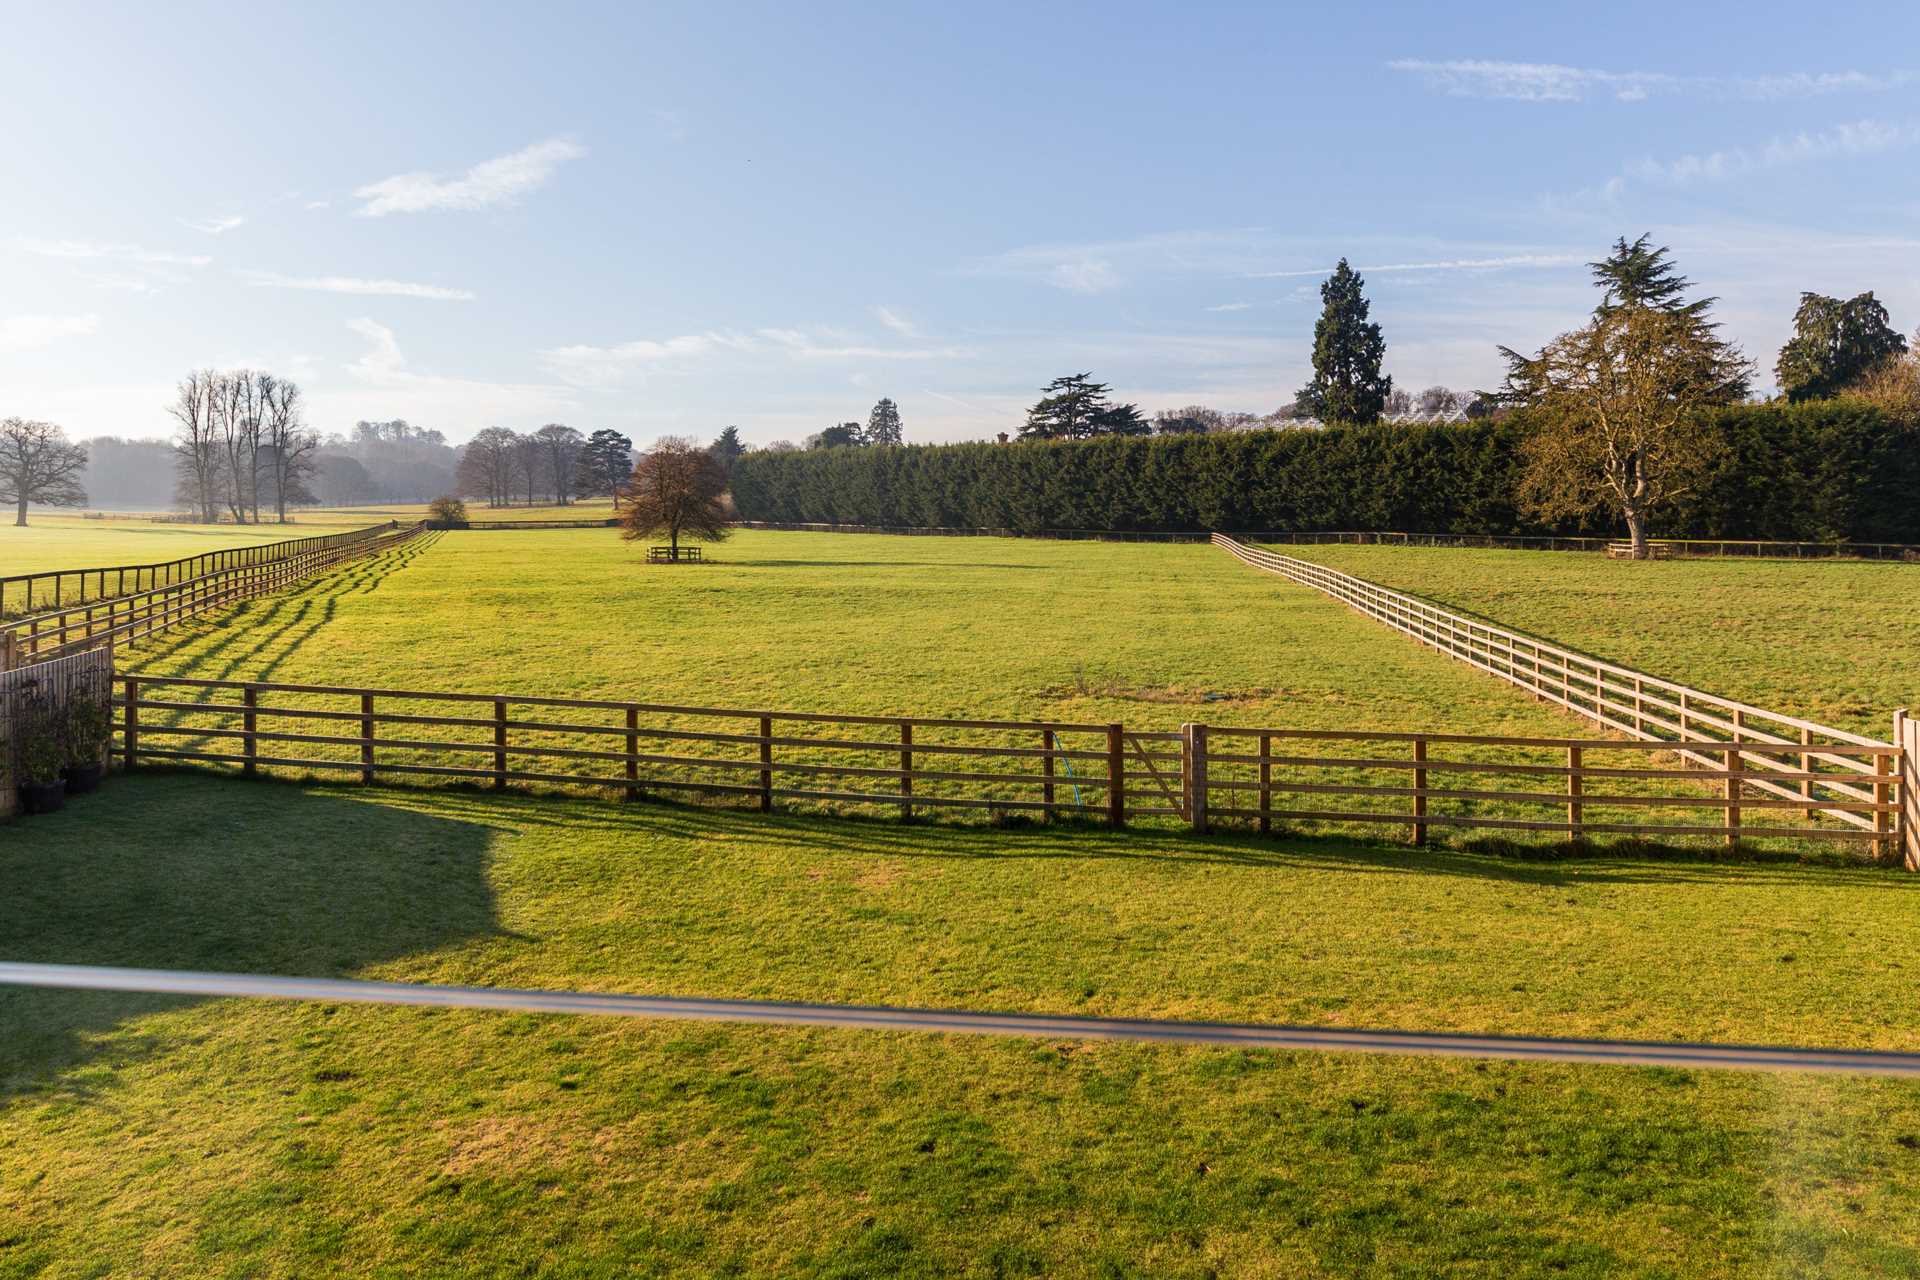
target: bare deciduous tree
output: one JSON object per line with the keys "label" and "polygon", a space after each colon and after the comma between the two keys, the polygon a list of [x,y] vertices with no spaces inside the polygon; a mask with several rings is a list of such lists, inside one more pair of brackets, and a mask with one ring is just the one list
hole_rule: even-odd
{"label": "bare deciduous tree", "polygon": [[485,497],[491,507],[501,507],[511,503],[515,478],[514,453],[517,437],[510,429],[495,426],[482,429],[462,451],[455,471],[461,492],[468,496]]}
{"label": "bare deciduous tree", "polygon": [[300,389],[295,382],[262,373],[257,378],[263,409],[263,454],[266,460],[277,521],[285,524],[288,501],[311,500],[306,483],[314,471],[314,456],[319,440],[304,427]]}
{"label": "bare deciduous tree", "polygon": [[545,469],[552,477],[554,498],[559,505],[568,505],[574,485],[574,472],[582,451],[583,437],[579,431],[563,424],[551,423],[540,428],[533,436],[545,453]]}
{"label": "bare deciduous tree", "polygon": [[687,437],[664,437],[640,458],[624,490],[629,506],[623,518],[623,538],[630,541],[666,534],[676,557],[682,535],[705,541],[723,541],[730,533],[724,497],[728,481],[728,471],[712,453]]}
{"label": "bare deciduous tree", "polygon": [[1743,385],[1751,367],[1737,349],[1716,338],[1690,315],[1643,307],[1622,307],[1598,315],[1589,325],[1555,339],[1535,359],[1537,427],[1523,444],[1522,501],[1536,514],[1548,519],[1579,517],[1607,509],[1625,519],[1636,558],[1645,558],[1649,518],[1666,504],[1692,490],[1726,446],[1702,410],[1727,402],[1730,386]]}
{"label": "bare deciduous tree", "polygon": [[29,502],[55,506],[80,506],[87,500],[78,478],[87,465],[87,447],[68,441],[62,428],[54,424],[15,417],[0,421],[0,501],[13,501],[16,506],[16,526],[27,526]]}
{"label": "bare deciduous tree", "polygon": [[198,510],[202,523],[214,523],[221,498],[221,455],[214,423],[214,405],[218,375],[211,370],[201,370],[191,374],[177,385],[176,400],[167,410],[176,419],[175,452],[179,499]]}

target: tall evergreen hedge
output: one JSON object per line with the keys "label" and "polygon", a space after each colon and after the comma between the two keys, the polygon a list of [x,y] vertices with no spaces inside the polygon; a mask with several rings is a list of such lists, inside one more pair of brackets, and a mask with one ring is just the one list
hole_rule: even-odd
{"label": "tall evergreen hedge", "polygon": [[[1517,446],[1527,426],[1513,418],[1448,425],[1397,425],[1083,441],[824,449],[744,455],[733,468],[732,493],[740,518],[759,521],[1005,529],[1026,532],[1072,529],[1121,531],[1378,530],[1483,534],[1618,533],[1604,521],[1549,528],[1524,519],[1516,508]],[[1717,414],[1731,449],[1705,489],[1660,522],[1665,536],[1920,542],[1920,426],[1890,422],[1864,405],[1830,401],[1806,404],[1740,406]]]}

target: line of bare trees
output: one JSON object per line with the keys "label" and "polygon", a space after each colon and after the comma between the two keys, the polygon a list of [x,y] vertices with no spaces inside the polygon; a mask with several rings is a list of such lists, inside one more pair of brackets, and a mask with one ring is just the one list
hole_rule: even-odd
{"label": "line of bare trees", "polygon": [[313,472],[318,438],[306,428],[299,386],[288,379],[255,370],[215,371],[196,371],[180,382],[169,413],[175,420],[176,501],[198,512],[201,522],[214,523],[224,514],[236,524],[263,523],[263,509],[284,524],[288,505],[313,501],[306,482]]}
{"label": "line of bare trees", "polygon": [[630,439],[612,430],[595,431],[590,437],[565,424],[550,423],[527,435],[499,426],[482,429],[462,450],[456,472],[457,489],[465,496],[485,499],[490,506],[533,505],[542,499],[566,506],[573,497],[614,496],[617,505],[619,493],[632,469]]}

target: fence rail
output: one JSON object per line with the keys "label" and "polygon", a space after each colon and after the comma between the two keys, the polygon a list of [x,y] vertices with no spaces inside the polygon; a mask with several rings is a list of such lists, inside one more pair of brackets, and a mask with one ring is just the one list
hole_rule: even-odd
{"label": "fence rail", "polygon": [[[1380,532],[1258,532],[1241,532],[1236,537],[1266,543],[1305,545],[1367,545],[1603,552],[1617,537]],[[1675,558],[1749,557],[1803,559],[1848,558],[1920,562],[1920,544],[1857,542],[1800,542],[1752,540],[1663,538],[1649,540]],[[1208,542],[1214,535],[1206,532],[1144,532],[1101,530],[1030,530],[753,521],[733,521],[733,527],[758,530],[885,534],[915,536],[978,536],[1062,540],[1188,543]]]}
{"label": "fence rail", "polygon": [[[1620,538],[1597,537],[1381,532],[1282,532],[1241,534],[1258,542],[1300,545],[1364,545],[1603,552]],[[1920,561],[1920,544],[1857,542],[1809,542],[1719,539],[1654,538],[1648,544],[1668,549],[1666,554],[1676,558],[1768,558],[1813,559],[1850,558],[1875,560]]]}
{"label": "fence rail", "polygon": [[1833,802],[1801,805],[1808,813],[1872,832],[1879,816],[1853,807],[1885,801],[1874,765],[1849,748],[1889,748],[1890,743],[1727,699],[1475,619],[1325,566],[1247,546],[1218,533],[1212,541],[1246,563],[1324,592],[1359,612],[1482,671],[1514,683],[1541,698],[1634,739],[1660,743],[1686,761],[1712,769],[1726,748],[1735,747],[1741,764],[1754,766],[1747,784],[1779,800]]}
{"label": "fence rail", "polygon": [[127,768],[145,761],[186,761],[230,766],[249,776],[264,768],[330,771],[361,782],[422,776],[464,779],[502,788],[517,782],[612,788],[627,793],[689,793],[747,798],[765,812],[782,800],[884,807],[907,817],[939,808],[1086,816],[1118,823],[1142,814],[1175,812],[1173,803],[1150,794],[1129,806],[1129,784],[1159,766],[1169,778],[1179,770],[1175,734],[1127,734],[1120,725],[806,713],[676,706],[635,702],[227,681],[131,675],[121,679],[120,753]]}
{"label": "fence rail", "polygon": [[0,619],[102,599],[140,593],[226,571],[264,565],[329,548],[371,540],[400,527],[395,521],[357,530],[229,548],[164,562],[44,572],[0,577]]}
{"label": "fence rail", "polygon": [[11,662],[36,662],[99,646],[130,643],[215,608],[276,590],[343,563],[384,552],[414,541],[426,532],[424,523],[388,531],[382,528],[376,537],[306,547],[287,557],[235,565],[157,588],[108,597],[69,608],[0,623],[0,650],[13,654]]}
{"label": "fence rail", "polygon": [[[1574,843],[1596,835],[1719,840],[1731,846],[1752,838],[1814,839],[1866,845],[1882,860],[1895,856],[1904,750],[1891,744],[1832,746],[1825,757],[1863,765],[1871,779],[1870,800],[1838,801],[1813,794],[1858,775],[1831,770],[1756,767],[1742,748],[1711,738],[1671,741],[1529,738],[1455,734],[1226,727],[1195,724],[1183,728],[1184,796],[1191,825],[1204,831],[1222,819],[1241,820],[1267,832],[1276,823],[1383,824],[1406,829],[1413,843],[1424,844],[1433,826],[1557,834]],[[1780,818],[1839,814],[1859,819],[1865,827],[1786,825]],[[1793,784],[1786,797],[1760,792],[1778,782]]]}
{"label": "fence rail", "polygon": [[[1142,818],[1175,818],[1200,830],[1242,819],[1259,831],[1391,824],[1422,843],[1433,826],[1547,834],[1578,842],[1597,835],[1705,839],[1810,838],[1850,843],[1890,857],[1912,795],[1904,749],[1887,743],[1829,744],[1802,769],[1756,764],[1749,749],[1710,738],[1636,741],[1187,725],[1177,732],[1104,724],[833,714],[683,706],[613,700],[343,687],[128,674],[119,678],[119,753],[127,769],[150,763],[209,765],[249,776],[266,771],[318,772],[365,784],[447,778],[504,789],[514,783],[733,799],[769,812],[782,803],[896,813],[904,819],[945,810],[1089,819],[1117,826]],[[1836,815],[1865,825],[1789,825],[1785,820]],[[1861,773],[1865,798],[1837,798]]]}

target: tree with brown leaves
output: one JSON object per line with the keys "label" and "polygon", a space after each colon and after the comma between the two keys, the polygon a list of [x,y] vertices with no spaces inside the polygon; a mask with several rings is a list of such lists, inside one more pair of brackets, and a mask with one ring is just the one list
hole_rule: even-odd
{"label": "tree with brown leaves", "polygon": [[686,437],[664,437],[640,458],[622,492],[629,505],[622,521],[624,540],[633,541],[665,534],[677,560],[682,536],[704,541],[723,541],[730,533],[724,496],[728,482],[727,468],[708,450]]}

